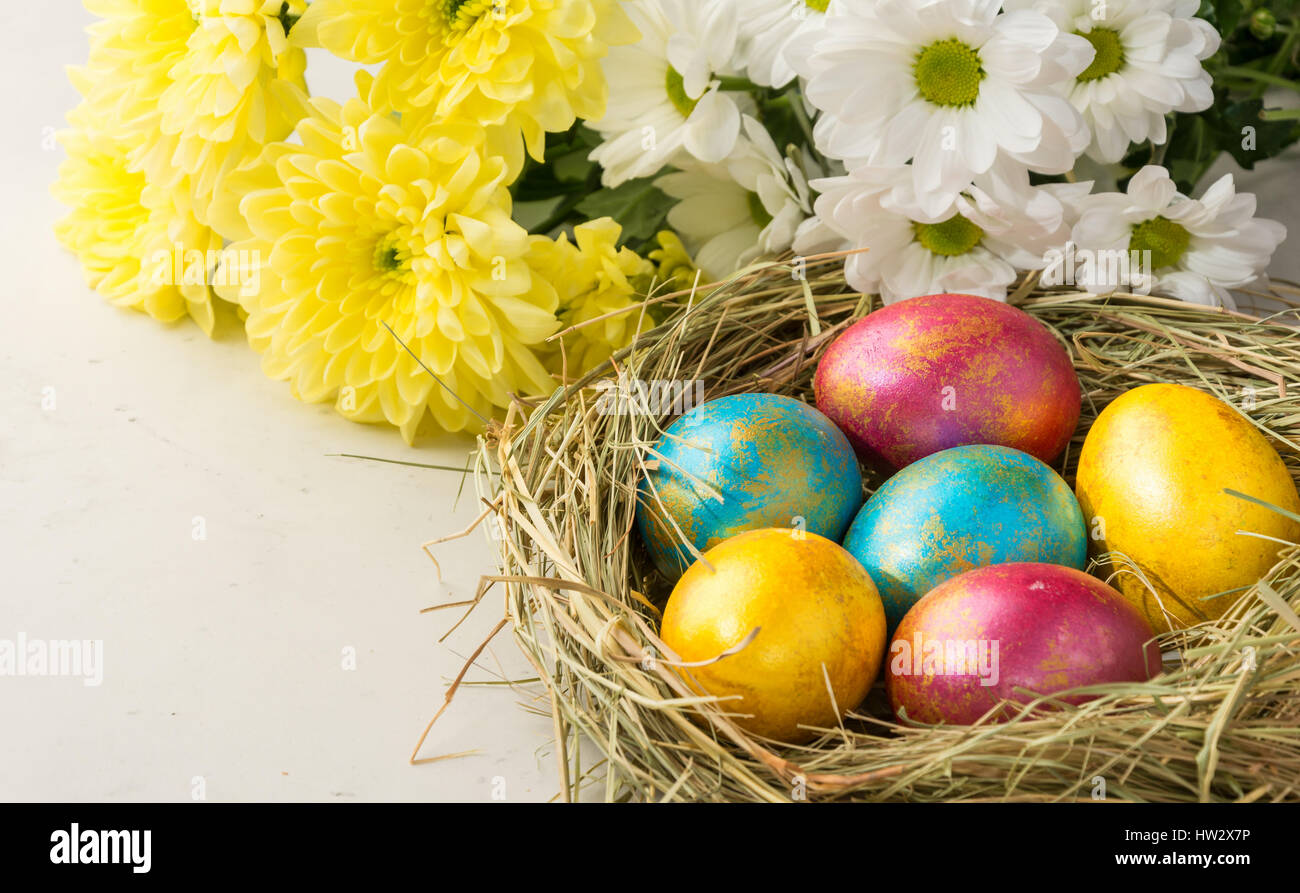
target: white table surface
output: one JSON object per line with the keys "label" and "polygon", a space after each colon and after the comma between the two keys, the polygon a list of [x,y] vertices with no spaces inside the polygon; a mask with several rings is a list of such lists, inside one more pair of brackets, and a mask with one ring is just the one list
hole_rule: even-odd
{"label": "white table surface", "polygon": [[[54,239],[51,228],[63,209],[48,193],[63,152],[45,141],[77,98],[62,67],[84,59],[87,14],[76,0],[4,5],[0,17],[4,160],[0,246],[5,274],[0,365],[0,638],[104,640],[105,680],[97,689],[68,678],[0,678],[0,800],[190,800],[196,775],[205,779],[207,800],[489,800],[495,792],[513,801],[549,799],[557,789],[549,719],[520,708],[530,695],[501,687],[463,688],[425,746],[428,756],[478,749],[478,755],[412,768],[406,758],[464,660],[503,613],[501,594],[490,594],[478,613],[444,644],[436,643],[459,613],[418,614],[427,605],[472,597],[479,575],[492,570],[492,549],[482,533],[442,549],[443,585],[419,543],[462,528],[478,514],[472,485],[456,507],[457,474],[329,457],[343,452],[462,467],[474,441],[454,436],[409,450],[394,430],[349,423],[325,407],[298,404],[283,383],[268,380],[237,330],[213,342],[191,323],[166,328],[145,316],[112,308],[85,286],[77,262]],[[534,675],[504,631],[470,680]],[[341,98],[350,88],[350,67],[314,53],[312,88]],[[207,541],[191,538],[196,515],[206,521]],[[342,669],[344,648],[355,648],[356,670]],[[45,388],[54,388],[55,410],[42,409]]]}
{"label": "white table surface", "polygon": [[[532,692],[499,687],[464,688],[431,736],[425,756],[476,750],[476,754],[416,768],[406,765],[410,749],[467,655],[502,614],[499,593],[443,645],[436,642],[456,615],[417,613],[426,605],[470,597],[480,574],[492,572],[493,550],[481,534],[440,550],[445,577],[441,586],[419,543],[460,528],[476,515],[472,486],[456,506],[457,474],[330,457],[341,452],[462,466],[473,441],[453,436],[409,450],[393,430],[349,424],[324,407],[295,403],[284,384],[267,380],[238,331],[212,342],[190,323],[171,327],[110,307],[85,287],[75,259],[60,248],[50,230],[62,209],[48,194],[62,153],[48,138],[76,98],[61,68],[84,60],[87,14],[76,0],[6,5],[0,15],[4,213],[0,219],[5,298],[0,343],[0,638],[104,640],[104,684],[90,688],[71,678],[0,678],[0,800],[189,801],[201,776],[208,800],[489,800],[546,800],[557,791],[550,723]],[[1295,161],[1242,177],[1268,215],[1300,226],[1295,197]],[[532,675],[504,632],[469,677],[478,681]],[[314,90],[341,98],[350,91],[350,68],[313,53],[309,76]],[[1300,258],[1284,246],[1274,271],[1300,280]],[[192,539],[194,517],[205,519],[207,540]],[[342,669],[345,648],[356,649],[356,670]],[[56,408],[42,407],[52,387]]]}

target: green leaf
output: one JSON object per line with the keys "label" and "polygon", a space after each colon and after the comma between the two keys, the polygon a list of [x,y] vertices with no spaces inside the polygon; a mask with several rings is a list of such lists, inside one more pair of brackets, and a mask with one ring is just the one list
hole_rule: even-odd
{"label": "green leaf", "polygon": [[1259,118],[1264,103],[1259,99],[1249,99],[1217,105],[1214,110],[1222,128],[1221,144],[1244,169],[1252,169],[1257,162],[1275,156],[1296,140],[1299,134],[1295,122],[1284,121],[1268,122]]}
{"label": "green leaf", "polygon": [[1186,194],[1192,194],[1196,184],[1213,163],[1220,153],[1215,132],[1206,116],[1202,115],[1179,115],[1165,154],[1165,164],[1180,191]]}
{"label": "green leaf", "polygon": [[577,205],[577,209],[585,218],[592,219],[608,216],[616,220],[623,228],[622,238],[624,242],[641,242],[651,238],[663,228],[667,214],[673,203],[671,199],[655,186],[651,179],[630,180],[617,187],[601,189],[591,194]]}
{"label": "green leaf", "polygon": [[1259,117],[1264,104],[1258,98],[1234,98],[1227,90],[1216,90],[1215,101],[1210,108],[1199,114],[1180,114],[1175,116],[1173,129],[1165,155],[1165,164],[1183,194],[1193,194],[1201,179],[1223,152],[1229,153],[1242,168],[1251,169],[1259,162],[1277,155],[1300,138],[1300,124],[1294,121],[1265,121]]}
{"label": "green leaf", "polygon": [[600,143],[599,135],[579,123],[566,132],[547,134],[544,162],[527,159],[523,171],[510,189],[516,202],[539,202],[559,196],[571,196],[585,194],[599,187],[599,172],[597,164],[586,159],[592,148]]}
{"label": "green leaf", "polygon": [[572,144],[576,146],[582,146],[589,149],[593,149],[601,144],[603,140],[600,134],[580,121],[571,132],[572,136]]}
{"label": "green leaf", "polygon": [[1213,0],[1214,15],[1213,19],[1221,35],[1226,38],[1232,35],[1240,23],[1244,12],[1244,6],[1241,0]]}
{"label": "green leaf", "polygon": [[590,150],[585,147],[559,156],[551,163],[556,181],[567,183],[586,183],[597,164],[588,158]]}
{"label": "green leaf", "polygon": [[779,151],[784,153],[789,145],[804,146],[807,142],[794,103],[801,101],[792,93],[765,97],[758,103],[758,116],[760,121],[771,136]]}
{"label": "green leaf", "polygon": [[532,233],[537,233],[539,228],[547,223],[563,201],[563,195],[539,200],[516,202],[513,209],[513,217],[516,223]]}

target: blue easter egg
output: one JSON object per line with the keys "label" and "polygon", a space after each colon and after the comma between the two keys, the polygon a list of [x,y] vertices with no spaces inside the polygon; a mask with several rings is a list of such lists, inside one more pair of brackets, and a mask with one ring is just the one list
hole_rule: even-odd
{"label": "blue easter egg", "polygon": [[681,542],[688,541],[701,553],[729,537],[745,531],[775,527],[809,531],[839,542],[862,501],[862,476],[853,450],[845,435],[818,410],[798,400],[778,395],[757,393],[726,396],[695,407],[671,424],[646,458],[659,462],[639,483],[637,524],[656,566],[670,579],[676,579],[696,558]]}
{"label": "blue easter egg", "polygon": [[1043,462],[1019,450],[994,445],[967,445],[941,451],[912,463],[890,478],[864,505],[851,526],[843,545],[863,564],[880,591],[891,632],[910,608],[932,588],[963,572],[978,567],[1015,562],[1047,563],[1083,569],[1087,557],[1086,526],[1080,507],[1066,482]]}

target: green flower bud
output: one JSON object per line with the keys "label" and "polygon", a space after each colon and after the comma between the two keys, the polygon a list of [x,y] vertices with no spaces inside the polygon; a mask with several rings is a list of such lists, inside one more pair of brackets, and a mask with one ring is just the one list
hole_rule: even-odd
{"label": "green flower bud", "polygon": [[1268,9],[1258,9],[1250,16],[1250,30],[1253,36],[1261,40],[1268,40],[1275,34],[1277,25],[1276,16]]}

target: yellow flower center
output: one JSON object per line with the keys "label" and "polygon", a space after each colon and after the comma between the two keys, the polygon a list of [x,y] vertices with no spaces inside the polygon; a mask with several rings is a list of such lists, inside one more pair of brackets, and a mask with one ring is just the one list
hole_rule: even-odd
{"label": "yellow flower center", "polygon": [[954,257],[966,254],[978,246],[985,234],[980,227],[958,214],[938,224],[913,223],[917,241],[933,254],[946,257]]}
{"label": "yellow flower center", "polygon": [[1157,216],[1133,227],[1129,245],[1130,251],[1151,251],[1151,269],[1156,270],[1174,266],[1182,258],[1189,246],[1190,234],[1182,225],[1161,216]]}
{"label": "yellow flower center", "polygon": [[698,103],[699,99],[693,99],[688,96],[684,87],[684,77],[674,68],[669,65],[666,75],[666,90],[669,98],[683,118],[689,118]]}
{"label": "yellow flower center", "polygon": [[454,32],[465,32],[486,13],[502,14],[507,0],[434,0],[435,8],[441,7],[441,12],[449,28]]}
{"label": "yellow flower center", "polygon": [[958,107],[973,104],[978,97],[981,82],[986,75],[978,51],[954,37],[932,43],[917,54],[914,66],[914,76],[919,92],[928,101],[939,106]]}
{"label": "yellow flower center", "polygon": [[414,280],[414,275],[410,265],[410,255],[395,234],[391,233],[377,240],[373,252],[373,265],[378,272],[405,282]]}
{"label": "yellow flower center", "polygon": [[1095,28],[1086,33],[1075,32],[1085,38],[1094,48],[1096,52],[1093,62],[1076,78],[1081,82],[1098,80],[1118,71],[1124,66],[1125,56],[1119,33],[1113,29],[1103,28]]}
{"label": "yellow flower center", "polygon": [[830,0],[805,0],[805,5],[809,8],[822,13],[826,13]]}

